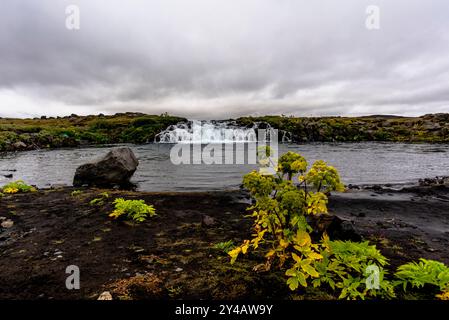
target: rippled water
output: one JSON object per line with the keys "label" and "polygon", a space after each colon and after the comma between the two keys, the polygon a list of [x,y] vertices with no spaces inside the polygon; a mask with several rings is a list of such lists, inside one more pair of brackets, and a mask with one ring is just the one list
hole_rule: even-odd
{"label": "rippled water", "polygon": [[[413,182],[420,178],[442,175],[449,175],[449,145],[382,143],[325,143],[321,144],[289,144],[280,146],[280,153],[290,150],[300,152],[311,162],[318,159],[322,159],[335,166],[340,171],[344,183],[349,184],[406,183]],[[134,150],[140,161],[140,165],[132,180],[138,184],[139,190],[152,191],[178,191],[217,190],[229,188],[238,188],[243,175],[255,167],[251,165],[175,165],[171,163],[169,155],[172,145],[166,144],[148,144],[146,145],[128,145]],[[44,150],[14,153],[0,156],[0,185],[13,180],[22,179],[28,183],[43,187],[58,184],[64,184],[71,185],[74,173],[78,166],[105,154],[113,146],[105,147],[54,150]],[[3,176],[12,173],[14,179],[8,179]]]}

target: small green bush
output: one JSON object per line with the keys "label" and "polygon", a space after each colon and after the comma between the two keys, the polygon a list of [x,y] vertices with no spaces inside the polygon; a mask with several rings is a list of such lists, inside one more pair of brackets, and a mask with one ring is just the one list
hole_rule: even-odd
{"label": "small green bush", "polygon": [[[387,260],[376,248],[367,242],[333,241],[324,233],[320,242],[313,242],[310,234],[313,230],[309,223],[317,216],[327,214],[328,194],[333,191],[345,191],[336,169],[321,160],[317,161],[308,169],[308,163],[304,157],[294,152],[289,152],[279,157],[279,164],[275,175],[263,175],[259,172],[254,171],[244,176],[243,184],[256,202],[250,209],[254,220],[253,231],[253,238],[246,240],[241,244],[228,252],[233,264],[240,254],[246,254],[250,250],[262,249],[265,253],[266,261],[264,265],[258,265],[257,270],[261,267],[268,272],[276,262],[276,267],[285,271],[287,285],[292,290],[310,286],[319,287],[327,286],[339,292],[339,299],[362,299],[375,297],[394,298],[394,286],[383,277],[386,272],[383,267],[387,265]],[[379,271],[379,288],[375,290],[368,288],[366,274],[371,267]]]}
{"label": "small green bush", "polygon": [[436,297],[442,298],[445,297],[449,298],[449,267],[440,262],[432,260],[427,260],[422,258],[417,262],[411,262],[400,266],[395,274],[398,279],[395,283],[397,285],[401,285],[406,292],[408,284],[412,287],[421,288],[425,285],[430,285],[438,287],[443,292]]}
{"label": "small green bush", "polygon": [[28,185],[21,180],[17,180],[19,181],[12,182],[7,184],[1,188],[2,192],[6,194],[24,193],[31,192],[35,192],[36,188],[32,186]]}
{"label": "small green bush", "polygon": [[[375,245],[370,245],[367,241],[363,242],[341,241],[340,240],[332,241],[324,236],[321,246],[320,254],[323,258],[314,262],[314,266],[320,276],[311,281],[314,287],[318,287],[327,284],[334,290],[339,289],[340,294],[338,299],[361,299],[379,297],[390,299],[395,297],[394,286],[391,282],[385,279],[386,271],[384,267],[388,265],[387,259],[382,255]],[[368,288],[366,283],[367,279],[367,269],[374,267],[379,270],[379,288],[374,290]]]}
{"label": "small green bush", "polygon": [[115,210],[108,215],[115,219],[124,216],[128,219],[132,220],[139,223],[145,221],[148,216],[152,217],[156,215],[156,211],[152,205],[147,205],[144,200],[126,200],[122,198],[117,198],[114,202],[115,206]]}

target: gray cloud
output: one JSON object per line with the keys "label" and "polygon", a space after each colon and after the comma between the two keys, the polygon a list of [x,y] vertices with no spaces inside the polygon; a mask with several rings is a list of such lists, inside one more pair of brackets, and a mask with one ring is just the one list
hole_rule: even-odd
{"label": "gray cloud", "polygon": [[[375,1],[355,0],[334,1],[330,0],[245,0],[241,1],[203,0],[131,0],[126,2],[115,0],[41,1],[3,0],[0,15],[0,116],[18,116],[107,113],[134,111],[153,113],[168,112],[193,118],[226,118],[249,114],[338,115],[363,115],[377,113],[416,115],[432,112],[449,112],[449,3],[444,0],[379,0]],[[65,28],[65,7],[69,4],[77,4],[81,11],[81,30],[71,32]],[[381,12],[381,30],[370,31],[365,28],[365,8],[371,4],[379,5]]]}

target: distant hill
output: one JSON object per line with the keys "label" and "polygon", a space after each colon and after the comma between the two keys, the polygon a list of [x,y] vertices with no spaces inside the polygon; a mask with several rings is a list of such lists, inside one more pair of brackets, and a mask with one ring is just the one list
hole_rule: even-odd
{"label": "distant hill", "polygon": [[[11,151],[47,148],[77,147],[83,145],[90,145],[120,143],[142,143],[153,142],[156,135],[171,125],[186,121],[185,118],[167,115],[151,115],[129,112],[112,115],[99,115],[79,116],[74,114],[63,117],[44,117],[29,119],[20,119],[0,118],[0,151]],[[376,115],[357,117],[292,117],[280,116],[242,117],[235,120],[240,126],[252,126],[257,122],[265,122],[278,129],[290,132],[293,142],[349,142],[372,141],[423,142],[449,143],[449,114],[429,114],[419,117],[406,117],[391,115]]]}
{"label": "distant hill", "polygon": [[169,126],[187,119],[166,115],[148,115],[140,113],[119,113],[108,116],[102,115],[78,116],[74,114],[64,117],[45,117],[30,119],[18,119],[0,118],[0,151],[26,150],[44,148],[76,147],[82,145],[120,143],[139,143],[152,142],[155,135]]}
{"label": "distant hill", "polygon": [[265,122],[278,129],[290,132],[292,136],[293,141],[298,142],[316,141],[329,142],[385,141],[408,142],[449,142],[449,114],[429,114],[419,117],[408,117],[384,115],[375,115],[360,117],[295,117],[275,116],[253,117],[242,117],[236,120],[241,126],[251,126],[256,122]]}

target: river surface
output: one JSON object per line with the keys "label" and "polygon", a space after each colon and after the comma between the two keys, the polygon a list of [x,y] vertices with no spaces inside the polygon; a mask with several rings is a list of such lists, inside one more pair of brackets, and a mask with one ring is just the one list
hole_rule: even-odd
{"label": "river surface", "polygon": [[[449,175],[449,145],[388,143],[326,143],[286,144],[280,145],[280,154],[290,150],[300,153],[306,157],[310,163],[318,159],[323,159],[338,169],[345,184],[406,184],[415,182],[420,178]],[[248,164],[240,165],[236,164],[228,165],[185,164],[175,165],[170,159],[170,151],[173,145],[152,143],[144,145],[126,145],[133,149],[140,161],[138,169],[131,180],[138,185],[138,189],[144,191],[194,191],[217,190],[238,188],[243,175],[257,166]],[[19,179],[39,187],[48,187],[52,185],[71,185],[76,168],[80,165],[106,154],[111,146],[71,149],[41,150],[4,154],[0,156],[0,185]],[[13,174],[13,178],[5,178],[9,174]]]}

